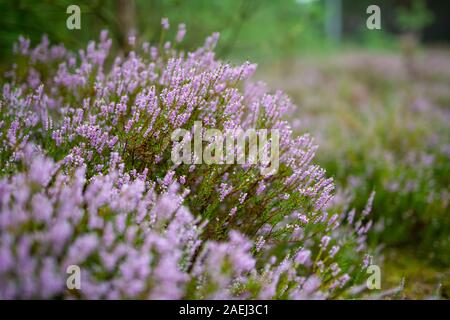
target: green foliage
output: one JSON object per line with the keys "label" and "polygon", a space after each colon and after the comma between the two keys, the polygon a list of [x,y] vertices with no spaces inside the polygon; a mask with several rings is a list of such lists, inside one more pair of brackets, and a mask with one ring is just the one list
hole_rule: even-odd
{"label": "green foliage", "polygon": [[[221,40],[217,51],[220,57],[254,60],[292,55],[300,50],[304,50],[313,47],[322,46],[324,37],[323,29],[324,9],[320,0],[303,3],[293,0],[286,0],[282,2],[267,0],[194,0],[190,1],[170,0],[137,0],[127,2],[130,12],[131,26],[143,41],[158,42],[161,31],[160,20],[165,16],[171,20],[170,36],[174,35],[178,23],[185,23],[188,27],[185,44],[185,49],[194,49],[207,36],[217,31],[221,33]],[[73,49],[81,47],[91,39],[96,38],[100,30],[109,29],[117,48],[126,49],[128,32],[122,22],[124,13],[119,8],[118,1],[98,0],[80,0],[75,3],[69,0],[49,0],[36,2],[32,0],[19,0],[0,3],[0,10],[6,13],[0,22],[0,39],[1,47],[0,56],[9,57],[12,45],[19,35],[29,36],[33,43],[38,43],[42,34],[47,34],[52,42],[63,42],[68,48]],[[70,30],[66,29],[67,7],[73,3],[81,7],[81,30]]]}
{"label": "green foliage", "polygon": [[406,8],[402,7],[398,9],[397,14],[397,23],[402,30],[413,32],[417,32],[422,30],[433,22],[434,18],[433,13],[428,9],[424,0],[413,0],[411,8]]}

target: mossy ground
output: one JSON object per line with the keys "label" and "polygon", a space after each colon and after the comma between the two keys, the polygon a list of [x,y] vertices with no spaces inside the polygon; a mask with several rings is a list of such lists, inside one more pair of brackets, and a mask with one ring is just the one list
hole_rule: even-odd
{"label": "mossy ground", "polygon": [[450,270],[448,269],[431,264],[427,260],[419,258],[415,255],[413,249],[386,249],[384,263],[382,269],[382,289],[386,289],[398,286],[403,283],[403,289],[396,297],[400,299],[430,299],[437,298],[450,299]]}

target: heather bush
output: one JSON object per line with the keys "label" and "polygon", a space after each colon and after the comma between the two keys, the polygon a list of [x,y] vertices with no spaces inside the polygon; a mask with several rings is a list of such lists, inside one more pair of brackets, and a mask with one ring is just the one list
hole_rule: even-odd
{"label": "heather bush", "polygon": [[[110,54],[111,41],[103,31],[98,42],[90,42],[87,48],[76,53],[66,50],[63,45],[51,46],[46,37],[34,49],[26,38],[20,38],[14,49],[16,62],[2,80],[3,91],[0,103],[1,177],[0,190],[0,298],[125,298],[176,299],[233,298],[294,299],[347,297],[357,295],[363,288],[365,269],[369,262],[366,245],[366,235],[372,224],[369,216],[373,197],[359,215],[353,210],[332,210],[328,207],[334,197],[334,182],[313,160],[317,147],[309,135],[294,137],[287,119],[295,107],[282,92],[269,93],[264,84],[250,81],[256,66],[247,62],[239,67],[217,60],[214,55],[218,34],[208,37],[203,46],[190,53],[178,49],[186,31],[184,25],[180,25],[175,40],[170,42],[161,37],[159,44],[139,43],[132,36],[129,40],[131,51],[115,56]],[[204,128],[227,130],[248,129],[277,129],[280,133],[280,168],[270,176],[261,175],[261,165],[248,164],[206,165],[175,165],[171,160],[171,132],[181,128],[192,132],[194,121],[201,121]],[[82,290],[69,290],[65,285],[68,265],[79,265],[82,272]],[[163,18],[163,30],[169,29],[169,22]]]}

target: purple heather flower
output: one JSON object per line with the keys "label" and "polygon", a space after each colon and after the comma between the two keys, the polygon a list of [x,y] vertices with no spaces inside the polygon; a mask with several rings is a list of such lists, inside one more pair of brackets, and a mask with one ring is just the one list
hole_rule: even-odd
{"label": "purple heather flower", "polygon": [[321,242],[321,248],[325,249],[327,248],[329,243],[331,239],[330,237],[325,235],[325,236],[322,237]]}
{"label": "purple heather flower", "polygon": [[178,29],[178,31],[176,37],[176,42],[179,43],[182,41],[186,33],[186,27],[184,23],[181,24],[179,24]]}
{"label": "purple heather flower", "polygon": [[297,254],[294,261],[299,264],[304,265],[306,265],[310,263],[311,251],[309,250],[301,249]]}
{"label": "purple heather flower", "polygon": [[168,18],[162,18],[161,23],[161,24],[163,28],[163,29],[168,30],[169,28],[169,22]]}

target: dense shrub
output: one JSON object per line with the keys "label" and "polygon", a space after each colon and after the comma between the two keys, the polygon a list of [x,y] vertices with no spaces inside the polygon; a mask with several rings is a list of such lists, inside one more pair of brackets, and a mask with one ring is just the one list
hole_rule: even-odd
{"label": "dense shrub", "polygon": [[[268,93],[264,84],[249,81],[256,66],[249,63],[236,67],[215,59],[213,50],[218,39],[217,33],[208,38],[203,46],[191,53],[175,49],[186,31],[181,25],[175,42],[161,42],[156,47],[146,43],[138,44],[130,37],[131,51],[122,56],[110,57],[111,41],[103,31],[98,43],[92,42],[77,54],[66,50],[62,45],[50,46],[46,38],[34,49],[24,37],[15,46],[16,62],[3,80],[0,120],[1,159],[0,208],[0,298],[229,298],[323,298],[354,295],[358,290],[347,290],[362,282],[367,262],[365,239],[371,224],[369,216],[371,201],[359,216],[353,212],[332,212],[326,208],[333,198],[334,183],[313,160],[316,147],[309,135],[293,137],[287,118],[294,107],[282,92]],[[195,121],[201,121],[204,128],[229,129],[278,129],[281,133],[279,171],[269,176],[260,175],[260,165],[174,165],[170,157],[172,148],[171,133],[178,128],[191,130]],[[65,285],[67,265],[79,265],[82,272],[82,290],[68,290]],[[163,29],[168,28],[168,21],[163,20]]]}

